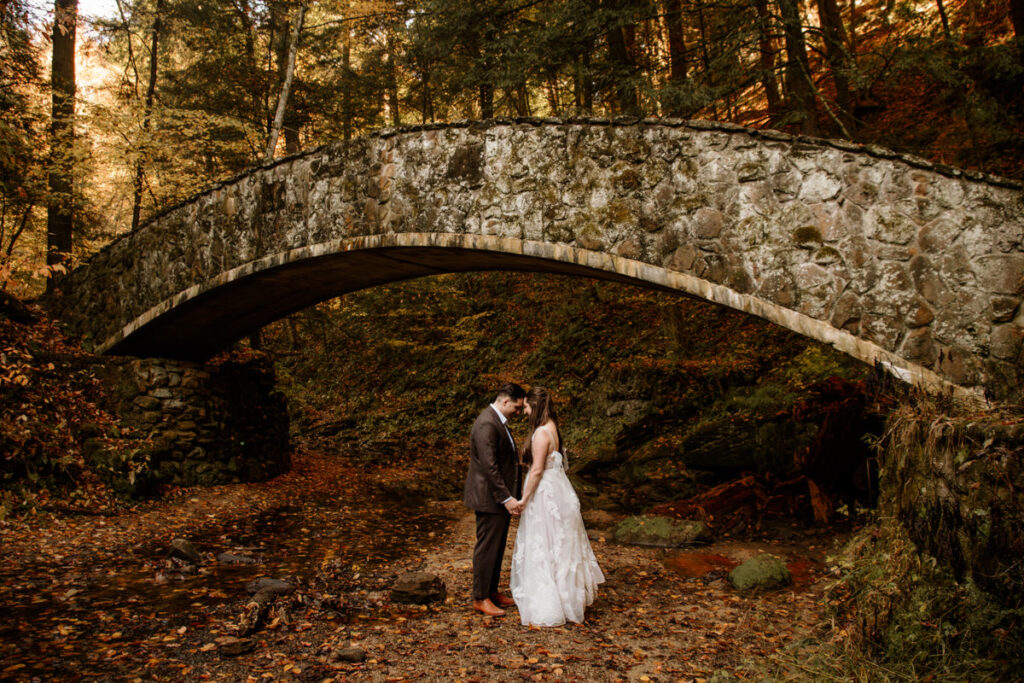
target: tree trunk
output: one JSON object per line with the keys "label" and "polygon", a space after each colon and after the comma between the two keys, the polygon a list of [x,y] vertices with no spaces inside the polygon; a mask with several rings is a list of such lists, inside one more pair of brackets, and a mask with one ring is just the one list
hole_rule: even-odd
{"label": "tree trunk", "polygon": [[294,75],[297,50],[306,10],[305,5],[300,5],[297,11],[297,15],[294,23],[283,81],[265,155],[265,162],[274,158],[280,132],[284,122],[284,116]]}
{"label": "tree trunk", "polygon": [[772,43],[771,18],[768,11],[767,0],[755,0],[758,16],[759,54],[760,80],[765,91],[769,126],[777,124],[782,116],[782,101],[775,72],[776,65],[775,50]]}
{"label": "tree trunk", "polygon": [[[715,74],[711,69],[708,42],[707,28],[704,13],[704,3],[697,4],[700,39],[701,56],[703,68],[703,75],[708,85],[714,87],[716,81]],[[718,119],[717,100],[712,100],[711,105],[712,106],[713,118]]]}
{"label": "tree trunk", "polygon": [[299,131],[296,127],[289,125],[284,127],[283,131],[285,139],[285,150],[287,155],[295,154],[301,151],[301,147]]}
{"label": "tree trunk", "polygon": [[397,128],[401,126],[399,94],[398,83],[394,58],[390,56],[388,66],[388,104],[391,115],[392,125]]}
{"label": "tree trunk", "polygon": [[952,38],[951,31],[948,17],[944,5],[943,0],[937,0],[937,8],[943,28],[944,36],[947,42],[952,43]]}
{"label": "tree trunk", "polygon": [[[681,0],[664,0],[665,19],[668,37],[669,63],[670,70],[669,77],[669,83],[677,89],[686,85],[687,77],[686,48],[684,39],[681,4]],[[682,110],[678,103],[678,97],[674,99],[666,113],[671,116],[684,116],[689,113]]]}
{"label": "tree trunk", "polygon": [[589,48],[585,48],[576,64],[576,69],[574,77],[574,94],[576,113],[589,115],[593,113],[593,85],[591,75],[591,57]]}
{"label": "tree trunk", "polygon": [[434,117],[430,78],[431,73],[428,67],[424,66],[423,69],[422,94],[422,123],[429,121],[434,122]]}
{"label": "tree trunk", "polygon": [[854,122],[852,114],[853,100],[849,77],[849,72],[851,64],[846,35],[838,5],[836,0],[818,0],[819,15],[825,43],[826,53],[836,90],[836,101],[839,111],[837,115],[844,127],[846,134],[852,133]]}
{"label": "tree trunk", "polygon": [[1010,0],[1011,18],[1014,30],[1019,62],[1024,67],[1024,0]]}
{"label": "tree trunk", "polygon": [[557,73],[550,73],[545,80],[545,85],[544,90],[551,116],[557,117],[561,115],[561,105],[559,95],[559,86]]}
{"label": "tree trunk", "polygon": [[[152,27],[149,76],[144,107],[142,130],[142,139],[144,143],[148,143],[148,134],[151,128],[151,120],[157,82],[159,37],[161,28],[161,16],[163,8],[163,0],[157,0]],[[133,186],[133,205],[131,230],[134,231],[138,229],[140,223],[144,176],[144,165],[141,153],[136,161],[135,176]]]}
{"label": "tree trunk", "polygon": [[631,59],[626,47],[626,37],[623,27],[617,25],[609,30],[607,36],[610,57],[613,64],[616,98],[620,113],[627,116],[635,116],[639,114],[638,94],[633,79],[635,72],[635,65]]}
{"label": "tree trunk", "polygon": [[257,35],[257,29],[252,17],[253,10],[248,0],[242,0],[234,4],[234,10],[245,32],[245,49],[246,65],[251,75],[243,87],[248,87],[249,92],[252,121],[262,121],[266,127],[265,130],[269,133],[271,123],[267,103],[265,99],[267,91],[258,77],[261,71],[256,55]]}
{"label": "tree trunk", "polygon": [[478,99],[481,119],[490,119],[494,117],[494,98],[492,86],[488,83],[480,83],[478,90]]}
{"label": "tree trunk", "polygon": [[789,109],[799,127],[800,132],[809,135],[819,135],[819,130],[814,95],[812,87],[811,74],[803,31],[801,16],[797,0],[778,0],[784,29],[787,57],[785,82]]}
{"label": "tree trunk", "polygon": [[55,12],[52,36],[51,96],[52,100],[50,135],[51,153],[48,180],[49,192],[47,226],[47,265],[66,265],[70,257],[72,245],[74,210],[73,197],[75,97],[76,92],[75,51],[78,0],[55,0]]}
{"label": "tree trunk", "polygon": [[342,68],[343,76],[346,82],[343,85],[341,94],[342,102],[342,128],[343,140],[350,140],[352,136],[352,120],[353,118],[351,96],[351,68],[350,64],[351,42],[351,31],[349,31],[344,43],[342,50]]}

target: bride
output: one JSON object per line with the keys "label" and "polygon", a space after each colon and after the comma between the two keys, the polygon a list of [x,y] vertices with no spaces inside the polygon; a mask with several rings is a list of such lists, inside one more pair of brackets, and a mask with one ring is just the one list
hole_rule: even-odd
{"label": "bride", "polygon": [[522,509],[511,566],[510,589],[524,625],[559,626],[568,621],[583,623],[585,608],[595,600],[598,585],[605,580],[588,540],[581,515],[579,500],[566,474],[555,408],[548,391],[535,386],[528,392],[524,408],[530,422],[531,438],[523,453],[523,460],[529,467],[521,501]]}

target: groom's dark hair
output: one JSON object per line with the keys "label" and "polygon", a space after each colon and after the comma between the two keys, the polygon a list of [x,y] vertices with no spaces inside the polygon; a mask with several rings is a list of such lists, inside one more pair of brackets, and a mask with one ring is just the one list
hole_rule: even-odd
{"label": "groom's dark hair", "polygon": [[519,385],[515,383],[507,383],[498,388],[497,394],[497,398],[507,396],[513,400],[518,400],[526,397],[526,391]]}

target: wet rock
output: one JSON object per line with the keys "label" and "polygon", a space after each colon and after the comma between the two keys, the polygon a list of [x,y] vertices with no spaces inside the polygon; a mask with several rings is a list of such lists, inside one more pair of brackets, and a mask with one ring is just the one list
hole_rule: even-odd
{"label": "wet rock", "polygon": [[291,583],[278,579],[263,577],[249,582],[246,587],[247,591],[251,594],[266,592],[275,595],[284,595],[289,594],[294,591],[294,587]]}
{"label": "wet rock", "polygon": [[170,547],[170,555],[175,558],[197,565],[202,563],[202,556],[192,543],[185,539],[178,538],[172,541]]}
{"label": "wet rock", "polygon": [[233,554],[233,553],[224,552],[217,555],[217,561],[224,564],[256,564],[256,559],[246,556]]}
{"label": "wet rock", "polygon": [[366,652],[360,648],[351,646],[337,649],[331,652],[330,657],[331,661],[342,661],[356,663],[364,661],[366,657]]}
{"label": "wet rock", "polygon": [[425,604],[443,600],[446,596],[446,588],[444,583],[438,576],[425,572],[411,572],[399,576],[392,588],[391,595],[391,600],[395,602],[404,603]]}
{"label": "wet rock", "polygon": [[776,588],[790,584],[792,579],[786,565],[778,558],[768,555],[760,555],[744,562],[734,569],[729,575],[729,581],[737,589],[742,591],[763,590]]}
{"label": "wet rock", "polygon": [[709,529],[703,522],[691,520],[680,520],[668,517],[652,516],[633,516],[622,520],[615,528],[614,535],[616,542],[663,547],[676,547],[706,543],[713,539]]}
{"label": "wet rock", "polygon": [[224,636],[216,639],[215,641],[221,653],[227,656],[237,656],[250,651],[254,649],[255,643],[251,638],[240,638],[232,636]]}

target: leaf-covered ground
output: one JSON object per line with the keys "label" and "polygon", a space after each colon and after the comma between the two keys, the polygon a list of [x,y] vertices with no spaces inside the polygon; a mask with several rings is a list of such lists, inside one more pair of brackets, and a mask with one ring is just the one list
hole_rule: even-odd
{"label": "leaf-covered ground", "polygon": [[[761,678],[765,663],[795,640],[822,630],[823,545],[835,539],[784,527],[777,529],[789,544],[774,540],[723,541],[694,553],[616,545],[595,532],[594,549],[608,579],[584,624],[544,630],[521,627],[514,611],[500,620],[484,618],[469,609],[473,517],[458,502],[403,499],[398,493],[410,487],[405,470],[364,464],[365,459],[299,452],[292,472],[267,482],[180,491],[167,498],[106,515],[49,514],[0,522],[0,680],[207,680],[702,680],[723,669],[745,678]],[[738,595],[724,579],[730,565],[763,549],[788,557],[797,580],[790,589],[754,596]],[[278,598],[251,639],[252,650],[235,656],[225,654],[218,639],[236,635],[248,597],[244,584],[261,576],[291,579],[298,591]],[[439,574],[449,588],[447,601],[426,607],[392,604],[388,590],[396,575],[412,569]],[[205,555],[197,572],[167,557],[169,542],[178,536],[190,539]],[[220,565],[213,557],[223,551],[254,557],[257,565]],[[351,644],[367,652],[363,663],[337,661],[334,652]]]}

